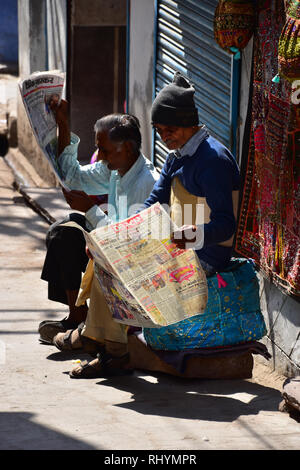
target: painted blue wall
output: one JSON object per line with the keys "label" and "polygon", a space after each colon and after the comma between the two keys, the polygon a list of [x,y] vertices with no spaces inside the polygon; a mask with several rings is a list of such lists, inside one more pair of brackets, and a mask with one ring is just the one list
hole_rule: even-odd
{"label": "painted blue wall", "polygon": [[0,63],[18,63],[18,0],[0,0]]}

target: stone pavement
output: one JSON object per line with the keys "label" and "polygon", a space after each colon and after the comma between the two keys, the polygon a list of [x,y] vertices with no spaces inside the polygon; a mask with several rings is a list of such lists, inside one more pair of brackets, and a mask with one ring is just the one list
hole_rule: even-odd
{"label": "stone pavement", "polygon": [[[132,376],[106,379],[76,380],[69,378],[68,373],[73,366],[72,360],[86,358],[85,354],[61,353],[52,346],[39,344],[37,326],[42,319],[61,319],[65,314],[66,308],[48,300],[46,283],[39,279],[45,253],[45,234],[48,227],[47,217],[59,218],[67,209],[58,189],[41,190],[26,188],[26,192],[21,193],[13,189],[14,175],[4,160],[0,157],[0,248],[1,252],[0,365],[0,450],[99,450],[110,451],[125,450],[128,455],[135,450],[191,451],[204,450],[298,450],[300,446],[300,426],[289,414],[278,411],[284,379],[271,371],[264,359],[256,360],[252,379],[242,380],[185,380],[165,375],[136,371]],[[42,216],[25,204],[24,194],[45,210]]]}

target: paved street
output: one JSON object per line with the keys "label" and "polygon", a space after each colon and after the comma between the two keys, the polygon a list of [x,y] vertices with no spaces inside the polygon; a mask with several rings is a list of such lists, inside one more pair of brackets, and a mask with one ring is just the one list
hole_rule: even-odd
{"label": "paved street", "polygon": [[[183,380],[169,376],[137,371],[129,377],[83,380],[71,380],[68,375],[75,359],[84,358],[84,354],[62,353],[53,347],[39,343],[37,329],[39,322],[44,319],[61,319],[67,310],[62,306],[47,300],[47,286],[39,277],[45,253],[44,239],[48,224],[41,216],[25,205],[20,194],[12,189],[13,175],[1,157],[0,162],[0,242],[1,258],[0,359],[0,449],[12,450],[23,449],[114,450],[123,449],[127,451],[142,449],[151,450],[176,450],[296,450],[300,449],[300,425],[287,414],[278,411],[281,395],[282,378],[270,372],[264,359],[256,360],[253,380]],[[43,190],[44,204],[55,209],[57,214],[60,210],[60,200],[55,201],[56,192]]]}

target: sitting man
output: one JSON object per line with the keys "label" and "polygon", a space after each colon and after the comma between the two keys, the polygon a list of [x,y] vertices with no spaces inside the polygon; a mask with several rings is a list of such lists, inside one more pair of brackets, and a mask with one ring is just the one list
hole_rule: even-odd
{"label": "sitting man", "polygon": [[[152,123],[166,145],[171,150],[150,196],[144,203],[144,207],[149,207],[157,202],[170,206],[170,217],[180,229],[173,234],[173,241],[181,248],[194,248],[208,279],[217,279],[216,273],[224,272],[230,268],[233,240],[236,227],[236,214],[240,179],[238,165],[228,149],[209,134],[205,126],[199,126],[197,110],[194,101],[194,89],[184,76],[176,73],[172,84],[165,86],[157,96],[152,105]],[[179,350],[221,345],[246,341],[245,334],[253,332],[256,340],[265,334],[264,323],[257,302],[259,298],[255,276],[252,272],[252,268],[245,264],[246,268],[237,284],[234,282],[235,295],[239,295],[239,307],[230,313],[231,299],[227,301],[226,288],[222,288],[226,283],[222,277],[219,288],[213,284],[209,285],[208,312],[182,321],[168,327],[143,329],[145,339],[148,345],[157,350]],[[105,362],[99,357],[84,366],[78,366],[71,371],[70,375],[75,378],[90,377],[101,377],[105,372]],[[203,209],[203,221],[195,218],[187,225],[178,216],[184,213],[184,205],[194,208],[191,215],[195,216],[197,205],[201,205]],[[243,312],[244,304],[238,289],[245,284],[250,287],[253,312]],[[219,320],[218,314],[235,316],[230,336],[222,330],[223,324]],[[106,327],[113,323],[112,317],[108,315]],[[225,308],[220,300],[220,296],[224,296]],[[230,323],[226,317],[225,326]]]}
{"label": "sitting man", "polygon": [[[140,153],[141,139],[139,122],[137,118],[131,115],[113,114],[100,119],[95,123],[96,143],[98,150],[98,161],[90,165],[80,166],[77,157],[77,150],[79,143],[79,138],[75,135],[70,133],[68,119],[68,104],[63,99],[59,105],[56,99],[49,104],[55,113],[59,131],[58,142],[58,160],[61,171],[61,175],[66,184],[72,191],[63,190],[65,197],[71,208],[86,214],[71,213],[64,221],[53,224],[50,228],[47,235],[47,251],[41,278],[48,282],[48,295],[49,299],[69,305],[69,315],[61,321],[53,321],[47,320],[40,323],[39,330],[41,340],[52,343],[53,337],[59,332],[63,332],[75,328],[80,324],[85,321],[88,308],[86,304],[77,307],[76,302],[82,278],[82,274],[86,268],[88,260],[85,247],[85,240],[81,230],[71,227],[61,226],[63,222],[74,221],[88,231],[101,225],[117,221],[128,217],[130,206],[143,203],[150,193],[159,175],[150,161]],[[100,195],[108,193],[107,215],[90,195]]]}
{"label": "sitting man", "polygon": [[[179,248],[194,248],[207,277],[208,289],[208,302],[204,313],[163,328],[144,328],[143,332],[145,341],[153,350],[178,351],[232,345],[259,339],[266,333],[265,324],[260,310],[258,281],[251,261],[231,258],[236,224],[240,179],[238,166],[230,151],[216,139],[210,135],[204,125],[199,127],[197,111],[194,102],[194,89],[185,77],[176,72],[172,83],[164,87],[157,96],[152,107],[152,124],[170,151],[158,181],[155,185],[151,194],[145,202],[146,208],[158,201],[162,204],[170,204],[170,217],[180,229],[173,234],[173,240]],[[192,208],[192,222],[180,219],[188,206]],[[203,209],[199,221],[197,209],[200,205]]]}

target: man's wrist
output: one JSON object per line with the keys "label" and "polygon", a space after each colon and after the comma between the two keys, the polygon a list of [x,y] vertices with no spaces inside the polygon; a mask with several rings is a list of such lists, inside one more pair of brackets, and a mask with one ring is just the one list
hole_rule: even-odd
{"label": "man's wrist", "polygon": [[58,144],[59,156],[67,146],[70,145],[71,141],[71,133],[69,127],[67,123],[63,123],[58,125],[59,134],[58,135]]}
{"label": "man's wrist", "polygon": [[57,123],[58,127],[59,130],[64,132],[68,132],[70,131],[70,127],[68,122],[63,120]]}

